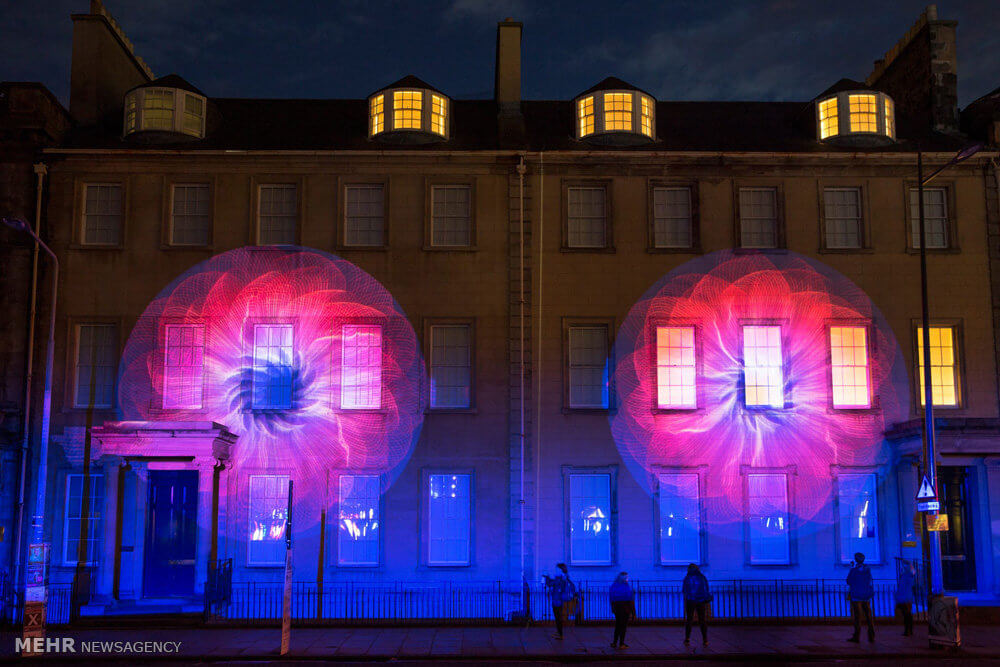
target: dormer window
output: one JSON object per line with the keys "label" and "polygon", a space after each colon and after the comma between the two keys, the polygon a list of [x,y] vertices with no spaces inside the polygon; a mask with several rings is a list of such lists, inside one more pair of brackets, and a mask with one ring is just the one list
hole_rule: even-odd
{"label": "dormer window", "polygon": [[449,98],[414,77],[407,77],[399,82],[372,95],[369,99],[369,138],[390,142],[407,143],[427,143],[449,138]]}
{"label": "dormer window", "polygon": [[651,96],[635,89],[590,90],[575,100],[576,138],[595,143],[626,145],[647,143],[655,138],[655,102]]}
{"label": "dormer window", "polygon": [[883,93],[872,91],[856,90],[840,92],[817,101],[817,131],[820,141],[860,145],[882,145],[894,141],[896,133],[893,100]]}
{"label": "dormer window", "polygon": [[162,87],[139,87],[126,94],[124,109],[124,135],[148,131],[178,133],[202,139],[205,135],[206,100],[204,96],[182,89]]}

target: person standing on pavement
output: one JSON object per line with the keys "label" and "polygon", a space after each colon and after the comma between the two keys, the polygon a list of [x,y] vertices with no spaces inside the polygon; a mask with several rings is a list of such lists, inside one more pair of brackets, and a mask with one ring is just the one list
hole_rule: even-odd
{"label": "person standing on pavement", "polygon": [[915,565],[911,562],[906,562],[899,574],[895,594],[896,609],[901,613],[904,625],[904,629],[903,636],[912,636],[913,632],[913,617],[912,610],[914,601],[915,575]]}
{"label": "person standing on pavement", "polygon": [[625,638],[628,622],[635,615],[634,598],[634,593],[629,583],[627,572],[622,571],[616,578],[609,588],[609,599],[612,611],[615,617],[615,628],[611,648],[628,649]]}
{"label": "person standing on pavement", "polygon": [[576,593],[576,587],[569,576],[567,567],[565,563],[558,563],[556,567],[561,572],[552,578],[544,574],[545,583],[549,596],[555,620],[556,630],[555,639],[563,639],[563,622],[565,616],[570,616],[575,611]]}
{"label": "person standing on pavement", "polygon": [[859,642],[861,618],[863,613],[866,621],[869,642],[874,643],[875,635],[871,605],[871,600],[874,595],[873,578],[869,567],[864,564],[865,555],[859,552],[855,554],[854,563],[846,579],[849,589],[849,597],[854,625],[854,634],[847,640],[855,643]]}
{"label": "person standing on pavement", "polygon": [[707,579],[695,563],[690,563],[687,572],[682,584],[685,612],[685,635],[684,644],[688,645],[690,641],[690,636],[695,613],[697,615],[704,646],[708,646],[707,633],[707,624],[706,620],[709,604],[712,599]]}

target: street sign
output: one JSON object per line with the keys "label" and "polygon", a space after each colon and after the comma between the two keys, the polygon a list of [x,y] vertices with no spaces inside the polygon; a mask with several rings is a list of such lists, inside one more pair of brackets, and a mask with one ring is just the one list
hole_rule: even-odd
{"label": "street sign", "polygon": [[916,496],[916,501],[936,500],[937,495],[927,476],[925,475]]}
{"label": "street sign", "polygon": [[937,514],[935,515],[927,515],[927,527],[928,531],[939,532],[945,532],[949,530],[948,515],[946,514]]}
{"label": "street sign", "polygon": [[922,512],[929,512],[933,511],[935,512],[939,511],[940,507],[939,501],[935,500],[919,502],[918,501],[917,506],[918,510]]}

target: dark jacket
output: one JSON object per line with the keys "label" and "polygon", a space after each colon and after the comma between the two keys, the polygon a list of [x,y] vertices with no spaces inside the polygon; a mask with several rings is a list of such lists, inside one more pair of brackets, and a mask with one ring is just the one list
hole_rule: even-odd
{"label": "dark jacket", "polygon": [[626,581],[616,581],[609,587],[609,600],[612,604],[618,602],[630,602],[634,600],[634,592]]}
{"label": "dark jacket", "polygon": [[699,603],[705,603],[711,601],[712,597],[709,590],[709,585],[706,577],[700,572],[687,574],[683,580],[682,589],[685,602]]}
{"label": "dark jacket", "polygon": [[862,563],[852,567],[846,579],[849,589],[849,596],[852,601],[866,601],[871,600],[874,595],[873,580],[871,572],[868,566]]}
{"label": "dark jacket", "polygon": [[898,604],[912,604],[914,601],[914,589],[915,579],[913,574],[907,569],[903,569],[898,578],[897,587],[895,594],[895,602]]}

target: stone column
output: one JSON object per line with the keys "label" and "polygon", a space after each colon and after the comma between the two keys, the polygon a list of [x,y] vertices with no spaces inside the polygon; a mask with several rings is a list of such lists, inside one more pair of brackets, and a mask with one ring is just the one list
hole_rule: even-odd
{"label": "stone column", "polygon": [[104,477],[104,502],[102,507],[96,508],[100,513],[102,524],[102,550],[100,554],[96,575],[96,595],[99,600],[109,600],[112,596],[112,592],[115,561],[115,542],[118,502],[118,474],[120,458],[111,456],[106,456],[101,458],[98,464]]}
{"label": "stone column", "polygon": [[[900,555],[905,558],[921,560],[922,556],[922,531],[914,528],[914,517],[916,510],[915,496],[918,488],[917,471],[917,458],[913,456],[903,456],[896,465],[896,471],[898,490],[899,521],[901,546]],[[915,546],[906,546],[906,542],[915,543]]]}
{"label": "stone column", "polygon": [[206,457],[197,457],[194,464],[198,472],[197,536],[195,562],[195,593],[199,595],[203,594],[207,577],[208,559],[211,547],[213,473],[216,460]]}

